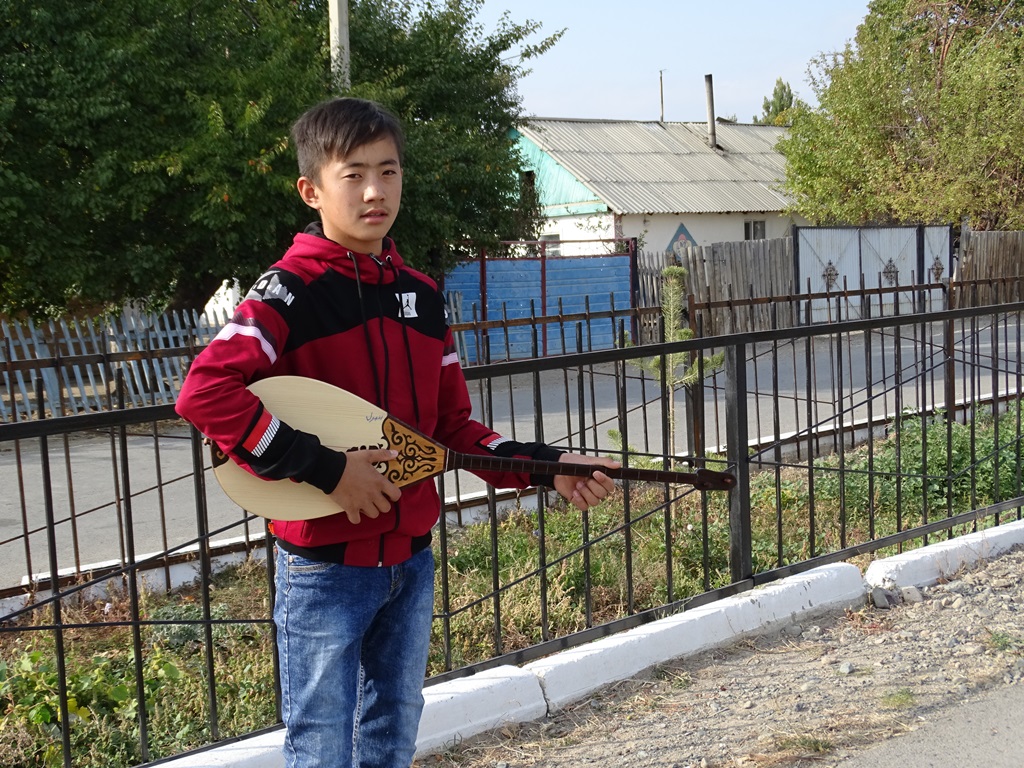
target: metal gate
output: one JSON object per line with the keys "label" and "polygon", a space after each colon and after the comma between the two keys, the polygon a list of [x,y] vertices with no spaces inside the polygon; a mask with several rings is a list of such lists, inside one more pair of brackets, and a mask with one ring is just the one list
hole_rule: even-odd
{"label": "metal gate", "polygon": [[[794,251],[795,291],[813,294],[842,294],[845,290],[863,287],[884,289],[939,282],[947,279],[952,272],[952,226],[911,226],[861,227],[794,227]],[[914,293],[892,291],[881,295],[880,300],[869,308],[861,303],[870,300],[852,296],[844,302],[844,315],[850,319],[871,315],[903,314],[914,311],[916,303],[928,298],[925,291]],[[834,302],[826,298],[816,298],[810,301],[809,317],[802,318],[803,322],[818,323],[836,320]],[[806,303],[800,310],[807,315]]]}

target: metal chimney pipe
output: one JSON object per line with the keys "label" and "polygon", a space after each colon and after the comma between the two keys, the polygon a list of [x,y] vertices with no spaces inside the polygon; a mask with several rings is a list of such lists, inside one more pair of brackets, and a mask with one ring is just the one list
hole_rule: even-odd
{"label": "metal chimney pipe", "polygon": [[661,106],[660,115],[660,122],[664,123],[664,97],[663,78],[663,74],[665,70],[659,70],[660,105]]}
{"label": "metal chimney pipe", "polygon": [[713,81],[712,74],[706,74],[705,77],[707,108],[708,132],[708,140],[709,146],[713,149],[717,148],[716,133],[716,123],[714,106]]}

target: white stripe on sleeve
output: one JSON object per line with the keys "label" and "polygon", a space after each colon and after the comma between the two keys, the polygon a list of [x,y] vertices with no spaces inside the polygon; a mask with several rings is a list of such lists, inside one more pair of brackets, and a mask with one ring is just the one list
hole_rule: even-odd
{"label": "white stripe on sleeve", "polygon": [[227,341],[236,335],[240,335],[252,337],[258,340],[263,351],[267,356],[271,364],[275,363],[277,359],[276,352],[273,347],[257,327],[229,322],[216,335],[215,340]]}

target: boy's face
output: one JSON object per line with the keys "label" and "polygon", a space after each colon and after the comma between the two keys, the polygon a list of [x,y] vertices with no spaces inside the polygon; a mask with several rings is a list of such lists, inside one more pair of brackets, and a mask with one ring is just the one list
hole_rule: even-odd
{"label": "boy's face", "polygon": [[382,240],[395,221],[400,205],[402,186],[402,174],[397,147],[390,137],[356,148],[346,157],[333,159],[322,168],[319,183],[301,176],[296,184],[305,204],[320,212],[324,233],[328,238],[353,251],[370,254],[379,254],[382,249]]}

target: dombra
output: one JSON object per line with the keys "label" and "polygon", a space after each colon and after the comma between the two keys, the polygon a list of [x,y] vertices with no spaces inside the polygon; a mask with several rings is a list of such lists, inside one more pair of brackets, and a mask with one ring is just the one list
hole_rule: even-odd
{"label": "dombra", "polygon": [[[588,464],[540,461],[469,454],[452,451],[371,403],[345,390],[315,379],[297,376],[275,376],[254,383],[247,388],[259,397],[268,411],[293,428],[317,435],[323,445],[341,451],[371,448],[391,449],[398,452],[398,457],[377,467],[395,486],[404,487],[452,470],[494,471],[591,477],[597,470],[614,479],[691,485],[700,490],[729,490],[737,482],[731,474],[702,469],[692,472],[639,469],[624,467],[615,469]],[[266,518],[280,520],[307,520],[337,514],[343,510],[318,488],[302,482],[262,479],[245,470],[214,445],[212,450],[214,475],[227,496],[247,511]]]}

